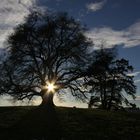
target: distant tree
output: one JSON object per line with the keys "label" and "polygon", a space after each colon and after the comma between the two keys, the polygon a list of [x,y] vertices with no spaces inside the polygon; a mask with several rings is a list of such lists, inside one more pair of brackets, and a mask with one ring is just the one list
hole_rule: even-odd
{"label": "distant tree", "polygon": [[8,57],[3,63],[1,67],[1,76],[0,80],[1,84],[0,90],[1,94],[8,94],[19,100],[27,99],[31,100],[35,96],[42,96],[42,105],[54,105],[53,102],[54,93],[62,93],[66,89],[72,92],[72,95],[81,98],[85,96],[83,91],[77,85],[81,83],[77,80],[81,77],[80,67],[85,65],[86,58],[88,55],[88,47],[92,45],[90,41],[84,35],[85,28],[81,26],[79,22],[75,21],[72,17],[69,17],[66,13],[56,14],[41,14],[37,12],[33,12],[26,18],[25,22],[17,27],[12,34],[8,37],[7,44]]}
{"label": "distant tree", "polygon": [[100,97],[101,103],[102,108],[107,109],[111,109],[112,107],[117,108],[118,108],[124,103],[128,105],[130,103],[129,102],[125,96],[125,93],[135,98],[136,88],[135,84],[134,86],[133,76],[128,75],[128,73],[133,71],[133,67],[130,65],[129,64],[128,60],[122,59],[117,59],[116,56],[116,50],[114,49],[103,49],[102,47],[102,49],[94,51],[93,63],[91,64],[87,70],[87,75],[85,85],[91,87],[90,93],[91,92],[92,93],[92,97],[90,100],[90,102],[94,102],[95,103],[97,101],[91,101],[94,96],[95,98],[98,94],[98,97]]}
{"label": "distant tree", "polygon": [[135,103],[130,103],[131,109],[138,109]]}
{"label": "distant tree", "polygon": [[108,83],[108,91],[110,94],[110,96],[108,98],[108,109],[111,109],[112,105],[116,105],[114,106],[117,107],[117,105],[121,106],[123,102],[124,103],[127,105],[131,105],[130,104],[126,97],[125,98],[125,93],[133,97],[134,100],[136,92],[136,87],[134,83],[133,76],[128,75],[128,73],[133,71],[133,68],[130,64],[129,66],[129,61],[124,59],[116,59],[114,63],[112,69],[111,69],[109,78]]}
{"label": "distant tree", "polygon": [[93,106],[97,106],[98,108],[99,104],[96,103],[100,102],[100,97],[98,96],[91,96],[88,104],[88,108],[92,108]]}

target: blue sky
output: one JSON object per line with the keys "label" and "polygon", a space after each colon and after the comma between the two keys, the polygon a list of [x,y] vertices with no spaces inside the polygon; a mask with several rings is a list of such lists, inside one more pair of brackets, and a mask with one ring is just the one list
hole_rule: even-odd
{"label": "blue sky", "polygon": [[33,7],[40,9],[46,8],[53,11],[58,12],[68,12],[68,14],[72,16],[76,19],[80,21],[84,25],[86,25],[89,30],[85,34],[92,39],[97,48],[102,42],[106,42],[104,47],[111,47],[114,45],[118,45],[118,51],[119,57],[123,57],[129,60],[134,67],[134,73],[136,85],[138,86],[137,92],[137,96],[140,96],[140,0],[1,0],[0,11],[0,47],[2,48],[4,47],[3,43],[6,38],[8,34],[12,32],[14,27],[23,21],[24,17],[29,14]]}
{"label": "blue sky", "polygon": [[129,60],[130,62],[134,67],[134,73],[136,81],[136,85],[138,86],[137,94],[140,95],[140,86],[139,88],[140,82],[140,72],[139,74],[140,68],[140,54],[139,56],[140,50],[140,0],[38,0],[37,5],[41,7],[47,6],[49,10],[50,9],[56,11],[67,11],[70,15],[74,16],[77,20],[80,20],[82,24],[86,25],[89,30],[89,31],[86,36],[90,37],[97,46],[97,48],[100,43],[105,42],[106,42],[106,47],[111,47],[114,45],[118,45],[119,57],[123,57]]}

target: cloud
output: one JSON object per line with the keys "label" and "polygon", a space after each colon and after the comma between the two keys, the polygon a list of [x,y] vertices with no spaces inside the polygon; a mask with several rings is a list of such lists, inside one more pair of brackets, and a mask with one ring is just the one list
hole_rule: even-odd
{"label": "cloud", "polygon": [[[138,72],[135,72],[127,74],[129,76],[131,76],[138,77],[140,73],[140,71],[136,71]],[[136,79],[138,80],[134,80],[135,85],[136,84],[140,82],[140,79]]]}
{"label": "cloud", "polygon": [[122,30],[116,30],[110,27],[104,27],[98,28],[94,28],[87,32],[86,33],[87,36],[93,40],[93,44],[94,43],[96,47],[102,44],[103,41],[106,42],[106,47],[110,48],[111,47],[115,45],[123,45],[125,47],[132,47],[139,46],[140,44],[140,19],[139,21],[133,24],[127,28]]}
{"label": "cloud", "polygon": [[138,76],[140,73],[140,71],[137,71],[137,72],[126,74],[129,76]]}
{"label": "cloud", "polygon": [[136,100],[140,100],[140,96],[136,96]]}
{"label": "cloud", "polygon": [[139,83],[140,81],[140,79],[134,81],[135,83]]}
{"label": "cloud", "polygon": [[23,21],[24,17],[29,14],[30,8],[33,4],[34,0],[1,0],[0,9],[0,47],[2,47],[2,43],[3,43],[7,36],[13,29],[13,28]]}
{"label": "cloud", "polygon": [[106,0],[103,0],[103,1],[91,3],[87,4],[86,6],[88,10],[95,12],[102,9],[106,2]]}

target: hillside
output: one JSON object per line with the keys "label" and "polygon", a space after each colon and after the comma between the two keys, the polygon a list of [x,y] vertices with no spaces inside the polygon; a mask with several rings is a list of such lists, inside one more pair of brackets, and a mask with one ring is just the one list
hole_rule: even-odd
{"label": "hillside", "polygon": [[140,113],[114,112],[110,112],[101,110],[93,109],[66,108],[62,107],[56,107],[53,111],[46,108],[36,107],[0,107],[0,139],[3,140],[46,140],[51,139],[60,140],[76,140],[80,139],[87,140],[103,140],[110,140],[114,139],[118,140],[140,140]]}

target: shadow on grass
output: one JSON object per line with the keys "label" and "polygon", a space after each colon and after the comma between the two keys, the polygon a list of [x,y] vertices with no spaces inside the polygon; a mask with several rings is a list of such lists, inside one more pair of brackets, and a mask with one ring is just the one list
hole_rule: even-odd
{"label": "shadow on grass", "polygon": [[60,140],[61,138],[61,129],[60,122],[56,113],[55,108],[40,107],[42,106],[38,107],[29,111],[19,122],[9,128],[1,130],[0,131],[2,131],[1,133],[3,134],[0,139],[5,140]]}

